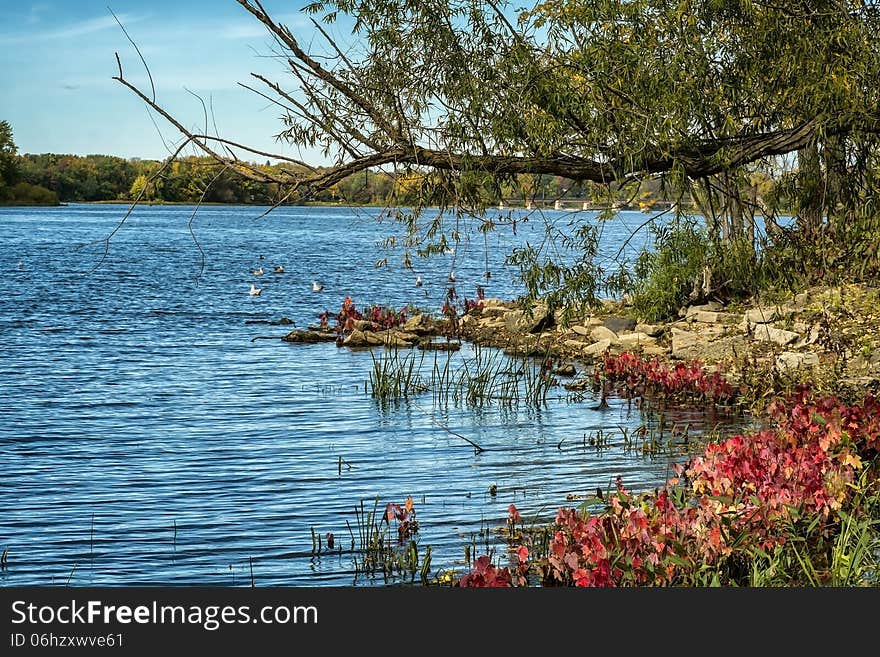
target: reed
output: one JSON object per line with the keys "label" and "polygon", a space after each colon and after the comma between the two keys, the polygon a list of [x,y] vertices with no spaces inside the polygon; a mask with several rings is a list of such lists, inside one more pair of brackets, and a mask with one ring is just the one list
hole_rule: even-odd
{"label": "reed", "polygon": [[368,383],[373,397],[384,400],[405,398],[411,395],[423,392],[427,389],[419,372],[425,355],[422,351],[417,363],[416,352],[411,352],[401,355],[401,351],[394,349],[386,349],[384,356],[377,358],[371,351],[372,365]]}
{"label": "reed", "polygon": [[[463,359],[458,352],[434,351],[433,362],[426,368],[424,361],[424,351],[418,359],[414,353],[402,355],[396,350],[388,350],[380,357],[372,355],[373,365],[365,388],[369,388],[373,397],[385,401],[403,399],[430,391],[436,404],[465,404],[474,408],[496,402],[508,407],[523,404],[539,406],[546,404],[549,392],[558,382],[532,358],[521,356],[509,356],[498,350],[489,350],[474,344],[473,357]],[[461,359],[459,363],[454,363],[452,358]]]}

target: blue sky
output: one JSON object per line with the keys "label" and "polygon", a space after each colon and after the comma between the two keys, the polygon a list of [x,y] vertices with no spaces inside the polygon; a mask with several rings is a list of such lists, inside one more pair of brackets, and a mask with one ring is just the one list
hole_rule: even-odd
{"label": "blue sky", "polygon": [[[281,64],[268,56],[271,42],[264,27],[234,0],[48,0],[24,1],[0,0],[3,20],[0,26],[0,118],[9,121],[20,153],[108,154],[124,157],[160,159],[168,155],[168,147],[179,141],[179,133],[154,114],[158,132],[145,105],[125,87],[110,78],[118,72],[114,52],[120,55],[126,77],[148,92],[150,84],[138,55],[110,12],[117,16],[146,59],[156,87],[157,100],[188,127],[203,130],[204,116],[200,101],[185,90],[192,90],[213,106],[214,120],[221,135],[252,146],[321,163],[317,153],[299,153],[273,140],[281,128],[279,109],[236,84],[249,81],[251,72],[261,72],[274,79],[286,80]],[[301,0],[263,0],[263,5],[275,18],[290,27],[306,46],[315,33],[306,16],[297,11],[306,3]]]}

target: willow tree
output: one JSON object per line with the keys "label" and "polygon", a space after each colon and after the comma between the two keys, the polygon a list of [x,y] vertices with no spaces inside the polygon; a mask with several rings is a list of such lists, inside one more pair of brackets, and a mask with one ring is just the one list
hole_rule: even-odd
{"label": "willow tree", "polygon": [[[283,82],[256,71],[243,85],[278,105],[282,123],[277,137],[293,145],[322,149],[334,164],[320,168],[189,130],[125,78],[121,64],[117,78],[180,130],[187,140],[222,165],[256,180],[276,183],[285,190],[284,201],[303,201],[357,173],[385,167],[419,190],[415,206],[397,214],[408,221],[413,238],[446,240],[444,214],[474,213],[490,229],[498,220],[483,212],[504,187],[547,174],[618,189],[659,178],[669,194],[695,198],[713,240],[753,243],[755,211],[774,217],[773,198],[788,197],[802,213],[802,225],[816,229],[847,215],[872,213],[880,112],[877,84],[880,74],[880,13],[874,2],[847,0],[796,1],[706,0],[545,0],[523,10],[500,0],[323,0],[304,7],[322,41],[310,50],[256,0],[236,0],[273,37],[273,54],[287,63],[291,77]],[[520,255],[530,295],[547,296],[554,305],[594,300],[599,278],[590,263],[596,243],[587,225],[568,234],[583,256],[561,263],[535,249]],[[753,175],[763,170],[791,184],[786,193],[764,198],[754,192]],[[286,161],[287,166],[268,172],[246,164],[251,154]],[[425,232],[417,232],[422,208],[441,208]],[[331,36],[344,27],[345,37]]]}

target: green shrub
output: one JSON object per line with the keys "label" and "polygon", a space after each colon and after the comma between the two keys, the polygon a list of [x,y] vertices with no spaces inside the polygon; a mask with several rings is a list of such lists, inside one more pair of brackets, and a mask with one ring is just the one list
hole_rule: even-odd
{"label": "green shrub", "polygon": [[740,239],[722,242],[711,239],[705,227],[694,217],[680,216],[667,225],[652,226],[655,247],[643,251],[638,257],[626,291],[631,294],[635,312],[646,321],[661,321],[675,318],[682,307],[715,299],[723,302],[745,298],[754,294],[766,284],[766,272],[760,255],[749,241]]}
{"label": "green shrub", "polygon": [[59,205],[58,197],[56,193],[43,187],[24,182],[20,182],[13,186],[6,189],[7,193],[4,198],[0,200],[4,205],[41,206],[48,206]]}
{"label": "green shrub", "polygon": [[644,250],[636,261],[631,289],[634,309],[638,315],[647,321],[658,321],[676,316],[678,310],[686,303],[705,264],[710,250],[708,237],[703,229],[697,226],[695,219],[679,217],[667,225],[656,225],[652,227],[655,245],[653,250]]}

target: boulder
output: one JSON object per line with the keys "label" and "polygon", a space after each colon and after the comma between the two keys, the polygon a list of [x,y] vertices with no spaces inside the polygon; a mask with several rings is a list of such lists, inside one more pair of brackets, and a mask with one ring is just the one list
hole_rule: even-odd
{"label": "boulder", "polygon": [[623,332],[630,332],[634,330],[637,322],[632,318],[619,316],[613,316],[605,319],[601,325],[616,334],[619,334]]}
{"label": "boulder", "polygon": [[436,333],[436,322],[429,315],[422,313],[414,315],[407,320],[403,326],[405,331],[421,336],[432,334]]}
{"label": "boulder", "polygon": [[654,344],[657,340],[644,333],[633,332],[635,333],[623,333],[618,336],[618,344],[622,347],[629,349],[640,347],[650,344]]}
{"label": "boulder", "polygon": [[785,346],[794,342],[800,337],[798,333],[777,328],[764,324],[758,324],[753,327],[753,335],[755,340],[771,342],[781,346]]}
{"label": "boulder", "polygon": [[492,305],[490,306],[484,305],[482,310],[481,317],[502,317],[509,311],[506,307],[498,305]]}
{"label": "boulder", "polygon": [[705,304],[690,306],[686,309],[679,310],[679,315],[687,319],[692,315],[698,312],[716,312],[721,310],[724,308],[721,304],[714,301],[711,301]]}
{"label": "boulder", "polygon": [[753,324],[763,324],[770,323],[780,317],[777,307],[757,307],[746,311],[745,316],[747,321]]}
{"label": "boulder", "polygon": [[820,361],[818,354],[811,352],[791,352],[787,351],[778,355],[775,362],[777,367],[783,371],[788,371],[801,369],[819,365]]}
{"label": "boulder", "polygon": [[352,348],[373,346],[367,339],[368,334],[355,328],[352,332],[343,339],[342,345]]}
{"label": "boulder", "polygon": [[601,356],[605,351],[609,349],[612,343],[610,339],[601,339],[585,347],[582,352],[584,356]]}
{"label": "boulder", "polygon": [[591,329],[590,338],[594,341],[599,341],[608,340],[610,344],[616,343],[618,339],[617,333],[611,329],[603,325]]}
{"label": "boulder", "polygon": [[644,333],[652,337],[659,337],[663,332],[663,327],[658,325],[640,323],[635,326],[634,331],[638,333]]}
{"label": "boulder", "polygon": [[671,329],[672,339],[672,356],[676,358],[687,358],[694,349],[705,341],[699,334],[686,331],[674,327]]}
{"label": "boulder", "polygon": [[[398,332],[390,331],[383,334],[383,344],[386,346],[400,348],[412,347],[414,343],[418,341],[418,337],[412,334],[403,334]],[[409,335],[413,339],[406,339],[405,335]]]}
{"label": "boulder", "polygon": [[734,323],[738,316],[731,313],[716,311],[697,311],[690,314],[686,317],[686,321],[691,322],[695,322],[709,324],[727,324]]}
{"label": "boulder", "polygon": [[539,332],[547,327],[548,320],[552,323],[552,313],[549,313],[545,305],[541,304],[532,309],[531,314],[525,311],[520,309],[508,311],[504,316],[506,329],[512,334],[523,334]]}

